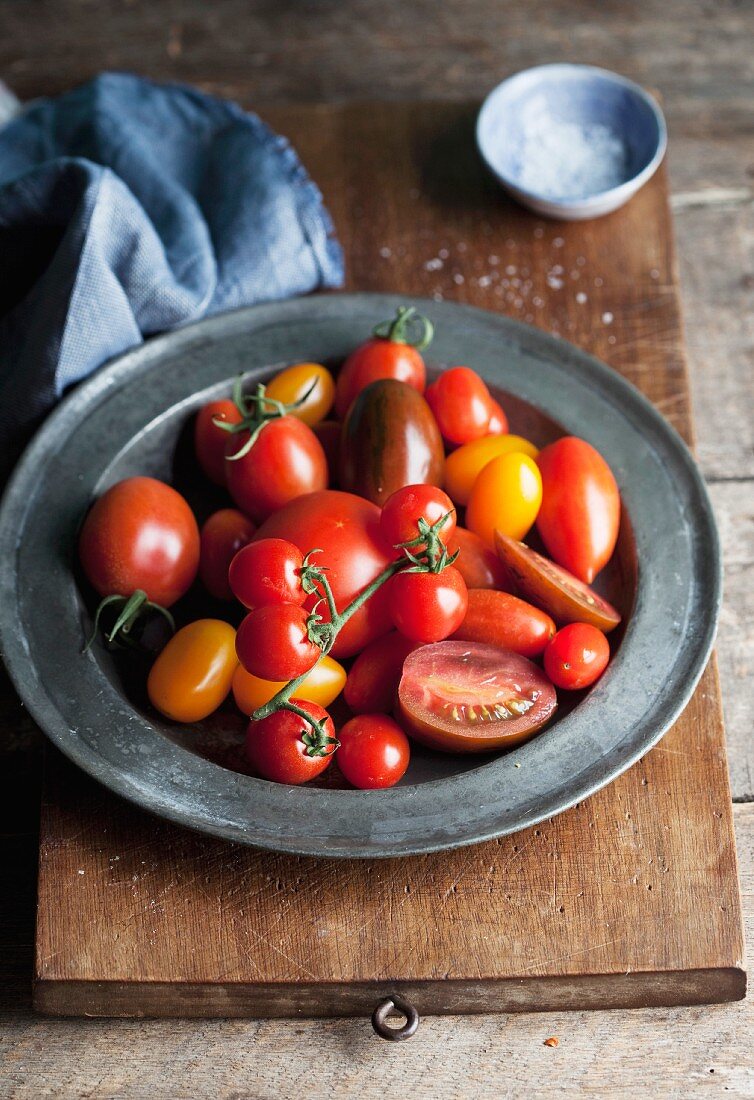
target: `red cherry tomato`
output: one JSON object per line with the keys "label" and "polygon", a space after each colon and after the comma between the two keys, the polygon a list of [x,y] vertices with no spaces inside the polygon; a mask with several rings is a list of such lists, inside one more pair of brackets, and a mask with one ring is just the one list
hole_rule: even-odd
{"label": "red cherry tomato", "polygon": [[206,476],[219,485],[226,485],[226,462],[225,455],[228,438],[228,433],[219,427],[213,421],[220,420],[230,424],[241,423],[241,413],[233,401],[227,399],[210,402],[198,411],[194,426],[194,440],[197,459]]}
{"label": "red cherry tomato", "polygon": [[495,589],[510,591],[510,581],[506,570],[499,558],[476,534],[461,527],[457,527],[449,543],[449,551],[453,553],[460,551],[453,565],[462,576],[469,589]]}
{"label": "red cherry tomato", "polygon": [[399,689],[398,719],[412,737],[431,747],[451,752],[484,752],[511,747],[527,739],[551,718],[558,706],[555,690],[542,671],[527,659],[504,649],[474,642],[445,641],[419,648],[406,659]]}
{"label": "red cherry tomato", "polygon": [[185,499],[169,485],[149,477],[134,477],[119,482],[108,490],[95,502],[84,521],[79,540],[79,556],[85,574],[100,596],[116,595],[128,596],[138,589],[143,590],[150,601],[168,607],[185,594],[195,579],[199,563],[200,541],[198,525]]}
{"label": "red cherry tomato", "polygon": [[292,698],[291,702],[300,707],[318,721],[325,721],[325,732],[333,741],[333,745],[324,751],[322,755],[309,755],[309,749],[303,738],[310,733],[311,728],[302,717],[290,711],[281,710],[260,721],[250,723],[247,729],[245,747],[247,759],[258,775],[274,782],[295,785],[303,784],[316,777],[331,764],[335,746],[335,730],[330,716],[320,705],[303,700]]}
{"label": "red cherry tomato", "polygon": [[[317,547],[323,551],[314,560],[328,568],[328,576],[337,606],[340,611],[385,569],[393,558],[380,533],[380,509],[374,504],[354,495],[336,491],[324,491],[301,497],[270,517],[257,532],[256,538],[276,537],[292,541],[304,554]],[[391,628],[387,589],[391,586],[385,585],[350,619],[339,634],[330,653],[337,658],[350,656],[360,651],[368,643]],[[304,606],[311,607],[317,598],[311,595]],[[327,617],[326,607],[319,610]]]}
{"label": "red cherry tomato", "polygon": [[[336,381],[335,408],[338,418],[344,419],[353,401],[360,392],[373,382],[382,379],[394,379],[410,385],[420,393],[424,392],[426,381],[426,367],[419,349],[427,346],[431,337],[431,327],[426,319],[416,314],[413,308],[404,308],[399,310],[395,320],[384,324],[385,334],[375,336],[357,348],[347,358]],[[423,330],[417,347],[408,339],[407,326],[412,320],[419,323]]]}
{"label": "red cherry tomato", "polygon": [[248,440],[248,432],[244,431],[228,437],[226,452],[226,484],[237,505],[258,523],[297,497],[326,488],[328,481],[327,461],[321,444],[310,427],[294,416],[284,416],[267,422],[249,451],[238,460],[233,459]]}
{"label": "red cherry tomato", "polygon": [[477,373],[464,365],[446,370],[427,389],[425,397],[431,408],[444,439],[450,444],[463,444],[489,433],[489,424],[491,417],[491,398],[486,385]]}
{"label": "red cherry tomato", "polygon": [[542,478],[543,491],[542,502],[537,518],[537,528],[549,553],[557,563],[563,566],[585,583],[590,584],[612,555],[618,536],[620,520],[620,495],[614,476],[602,456],[586,441],[573,437],[565,437],[544,448],[536,459]]}
{"label": "red cherry tomato", "polygon": [[389,583],[392,615],[394,624],[401,633],[411,640],[422,643],[437,642],[451,635],[463,623],[468,601],[466,585],[458,571],[451,565],[437,573],[414,573],[408,571],[396,574]]}
{"label": "red cherry tomato", "polygon": [[394,630],[372,642],[359,654],[349,670],[344,690],[344,698],[350,710],[356,714],[392,711],[396,698],[405,659],[418,645]]}
{"label": "red cherry tomato", "polygon": [[407,486],[399,489],[389,497],[383,508],[380,523],[380,527],[383,538],[389,546],[394,547],[415,539],[419,536],[419,520],[423,519],[431,527],[443,517],[448,516],[437,532],[443,543],[447,544],[452,537],[456,524],[456,512],[452,501],[442,490],[430,485],[420,484]]}
{"label": "red cherry tomato", "polygon": [[610,655],[609,645],[604,635],[592,625],[581,623],[572,623],[562,628],[549,643],[544,653],[544,667],[549,678],[559,688],[571,690],[583,689],[593,684],[602,674],[608,663]]}
{"label": "red cherry tomato", "polygon": [[410,746],[406,735],[397,723],[385,714],[363,714],[350,720],[344,725],[339,734],[340,746],[337,751],[338,765],[344,777],[354,786],[360,789],[384,789],[394,785],[405,775],[410,759]]}
{"label": "red cherry tomato", "polygon": [[236,636],[236,648],[238,659],[247,671],[261,679],[287,682],[310,670],[319,658],[321,651],[307,636],[307,613],[301,608],[292,604],[276,604],[260,607],[250,612],[241,623]]}
{"label": "red cherry tomato", "polygon": [[507,434],[509,430],[508,419],[502,407],[494,398],[490,397],[489,405],[490,411],[490,419],[487,428],[487,434],[494,435]]}
{"label": "red cherry tomato", "polygon": [[199,575],[205,587],[213,597],[224,600],[231,600],[233,596],[228,577],[229,567],[236,553],[250,541],[255,531],[255,526],[244,514],[234,509],[221,509],[210,516],[203,525],[201,532]]}
{"label": "red cherry tomato", "polygon": [[508,593],[484,589],[473,589],[468,592],[468,608],[462,624],[453,634],[454,639],[482,642],[508,649],[525,657],[534,658],[541,654],[556,631],[555,623],[545,612]]}
{"label": "red cherry tomato", "polygon": [[230,566],[228,579],[233,595],[246,607],[250,609],[275,604],[303,604],[306,598],[301,582],[300,571],[303,565],[303,555],[296,545],[284,539],[269,538],[253,542],[243,548],[233,559]]}

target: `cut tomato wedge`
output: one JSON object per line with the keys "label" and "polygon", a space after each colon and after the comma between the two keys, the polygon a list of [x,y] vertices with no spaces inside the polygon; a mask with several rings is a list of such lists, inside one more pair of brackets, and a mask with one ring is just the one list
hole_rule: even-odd
{"label": "cut tomato wedge", "polygon": [[541,670],[529,660],[509,650],[475,642],[445,641],[421,647],[406,658],[398,695],[399,720],[409,734],[422,743],[440,750],[460,753],[485,752],[509,748],[529,738],[551,718],[557,707],[556,690]]}
{"label": "cut tomato wedge", "polygon": [[545,611],[561,625],[576,622],[587,623],[607,634],[622,621],[619,612],[606,600],[600,596],[588,585],[561,567],[530,548],[525,544],[495,531],[495,543],[499,556],[506,568],[518,595],[528,600]]}

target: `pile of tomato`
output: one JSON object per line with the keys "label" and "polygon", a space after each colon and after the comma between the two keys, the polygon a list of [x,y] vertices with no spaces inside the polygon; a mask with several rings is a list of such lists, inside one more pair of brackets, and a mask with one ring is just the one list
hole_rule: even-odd
{"label": "pile of tomato", "polygon": [[[232,397],[202,406],[194,421],[196,476],[216,485],[218,507],[200,526],[187,502],[175,488],[149,477],[132,477],[111,487],[92,505],[80,532],[79,555],[84,574],[101,599],[95,626],[103,624],[106,644],[142,647],[153,616],[174,624],[171,611],[198,581],[227,615],[187,622],[171,636],[151,663],[146,686],[151,705],[174,723],[197,723],[225,704],[230,695],[248,722],[244,749],[248,766],[263,779],[295,784],[306,782],[336,762],[346,781],[359,788],[390,787],[406,773],[413,742],[455,753],[505,750],[539,731],[555,714],[559,692],[586,689],[602,675],[611,655],[606,635],[621,621],[619,613],[590,586],[616,549],[621,503],[615,478],[601,455],[585,440],[566,436],[542,448],[508,430],[506,414],[478,374],[465,365],[446,369],[428,385],[422,350],[432,336],[430,323],[406,307],[349,356],[335,377],[323,364],[299,363],[248,389],[237,381]],[[534,531],[545,554],[524,543]]]}

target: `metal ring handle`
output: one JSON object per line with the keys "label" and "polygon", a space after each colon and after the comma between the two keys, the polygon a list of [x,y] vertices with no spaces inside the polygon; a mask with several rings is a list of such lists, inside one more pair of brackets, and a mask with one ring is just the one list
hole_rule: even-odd
{"label": "metal ring handle", "polygon": [[[375,1032],[382,1039],[393,1042],[399,1042],[411,1038],[415,1033],[419,1025],[420,1019],[419,1013],[411,1003],[398,995],[394,994],[377,1003],[372,1016],[372,1025]],[[406,1024],[400,1027],[391,1027],[387,1021],[393,1012],[406,1016]]]}

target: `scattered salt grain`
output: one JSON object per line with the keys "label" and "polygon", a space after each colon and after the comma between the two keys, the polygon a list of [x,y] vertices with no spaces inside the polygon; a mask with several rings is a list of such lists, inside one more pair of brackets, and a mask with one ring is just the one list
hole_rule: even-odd
{"label": "scattered salt grain", "polygon": [[385,246],[380,248],[379,253],[380,256],[385,259],[392,257],[392,250],[388,247]]}
{"label": "scattered salt grain", "polygon": [[602,320],[604,324],[608,325],[612,323],[614,319],[614,316],[612,312],[607,311],[602,314]]}
{"label": "scattered salt grain", "polygon": [[582,304],[586,303],[588,299],[587,294],[583,292],[578,292],[576,295],[576,303]]}
{"label": "scattered salt grain", "polygon": [[562,288],[564,284],[563,279],[558,276],[552,275],[547,275],[547,285],[552,289],[558,290]]}
{"label": "scattered salt grain", "polygon": [[447,259],[449,256],[449,250],[446,248],[441,248],[438,253],[439,258],[443,260]]}
{"label": "scattered salt grain", "polygon": [[554,238],[552,243],[554,248],[559,248],[563,247],[564,243],[564,239],[561,237]]}
{"label": "scattered salt grain", "polygon": [[576,261],[577,265],[581,267],[582,266],[584,266],[586,262],[586,258],[583,256],[577,256]]}
{"label": "scattered salt grain", "polygon": [[500,262],[499,256],[495,255],[490,255],[488,258],[488,263],[492,266],[497,266]]}
{"label": "scattered salt grain", "polygon": [[601,287],[603,284],[603,279],[600,277],[596,277],[594,280],[594,286],[597,287]]}
{"label": "scattered salt grain", "polygon": [[436,271],[442,269],[444,265],[442,259],[438,257],[431,259],[424,264],[425,271]]}
{"label": "scattered salt grain", "polygon": [[510,276],[515,275],[517,271],[517,267],[513,265],[508,265],[505,270],[506,275]]}
{"label": "scattered salt grain", "polygon": [[465,282],[463,274],[457,273],[453,275],[453,280],[456,285],[461,285]]}
{"label": "scattered salt grain", "polygon": [[544,229],[539,226],[534,229],[534,237],[537,239],[542,239],[544,232]]}
{"label": "scattered salt grain", "polygon": [[658,280],[660,276],[660,273],[658,269],[652,269],[650,272],[650,277],[654,280]]}

